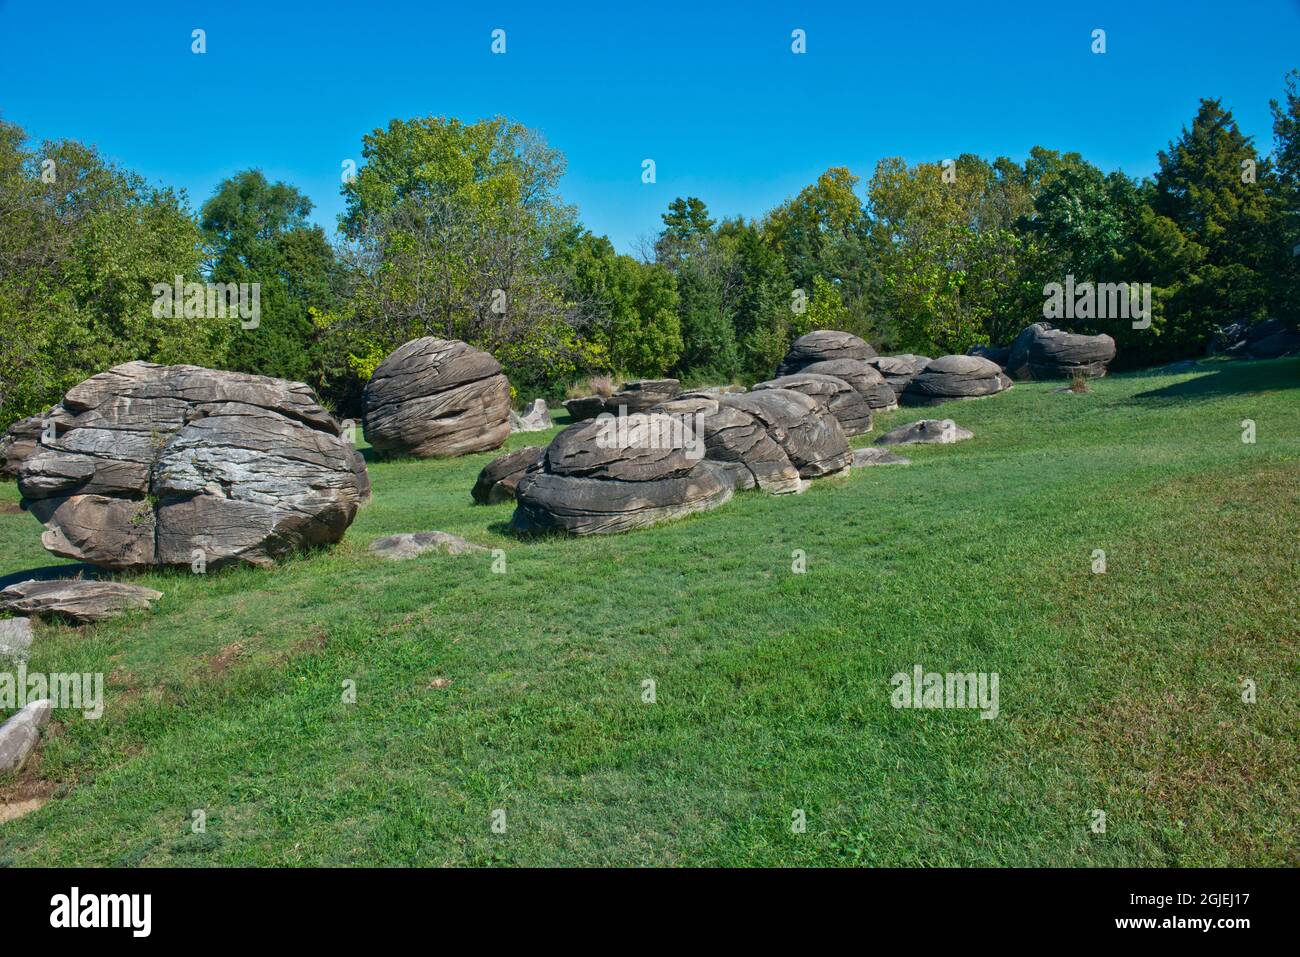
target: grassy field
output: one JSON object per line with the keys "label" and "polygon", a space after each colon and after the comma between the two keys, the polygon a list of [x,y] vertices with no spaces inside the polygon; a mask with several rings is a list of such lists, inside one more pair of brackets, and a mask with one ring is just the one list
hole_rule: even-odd
{"label": "grassy field", "polygon": [[[49,799],[41,809],[0,825],[0,863],[15,865],[781,865],[1300,865],[1300,686],[1300,360],[1208,364],[1195,374],[1116,376],[1094,383],[1090,395],[1052,394],[1053,384],[1022,384],[1003,396],[937,409],[977,434],[965,444],[910,449],[913,466],[861,469],[792,497],[745,493],[718,510],[652,530],[585,540],[515,541],[504,529],[512,506],[472,506],[467,490],[490,454],[440,462],[371,463],[374,495],[341,544],[266,570],[147,574],[131,579],[166,593],[157,610],[87,629],[41,625],[28,670],[105,672],[109,699],[101,721],[57,712],[51,735],[20,776],[0,776],[0,800]],[[918,664],[930,671],[998,672],[1000,714],[891,708],[891,675]],[[445,529],[508,554],[504,575],[476,555],[383,562],[365,549],[380,534]],[[0,487],[0,574],[6,584],[53,565],[11,482]],[[921,416],[903,409],[879,418],[876,433]],[[1092,574],[1093,549],[1106,551],[1106,574]],[[793,550],[807,553],[807,573],[792,574]],[[206,833],[191,831],[193,810],[206,811]],[[1257,701],[1242,702],[1244,678],[1257,683]],[[1255,421],[1257,441],[1242,442],[1242,420]],[[1106,833],[1092,832],[1093,810],[1105,810]],[[655,681],[656,704],[642,703],[644,680]],[[806,832],[791,833],[794,810],[805,811]],[[346,680],[356,682],[356,704],[341,700]],[[493,810],[505,810],[505,833],[493,831]],[[521,434],[509,449],[546,440]]]}

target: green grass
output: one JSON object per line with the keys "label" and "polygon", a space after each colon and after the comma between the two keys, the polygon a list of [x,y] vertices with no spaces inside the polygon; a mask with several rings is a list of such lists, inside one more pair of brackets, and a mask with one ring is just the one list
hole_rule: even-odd
{"label": "green grass", "polygon": [[[467,492],[489,454],[449,461],[372,464],[375,495],[341,544],[268,570],[145,574],[132,579],[166,593],[158,609],[90,628],[40,627],[29,669],[107,673],[108,710],[98,723],[65,714],[20,778],[0,776],[0,798],[49,793],[47,806],[0,827],[0,862],[18,865],[598,864],[603,865],[1300,865],[1297,644],[1300,633],[1300,360],[1212,365],[1199,374],[1117,376],[1093,383],[1089,395],[1052,394],[1053,384],[1024,384],[997,398],[933,409],[977,433],[971,442],[909,450],[913,466],[861,469],[793,497],[743,493],[721,509],[656,529],[584,540],[515,541],[505,530],[511,506],[473,507]],[[928,670],[999,672],[1001,716],[986,722],[974,712],[894,710],[889,677],[918,663]],[[489,557],[431,555],[400,564],[372,558],[365,546],[378,535],[434,528],[507,552],[507,573],[491,574]],[[0,576],[52,565],[11,483],[0,487]],[[879,418],[877,433],[920,416],[903,409]],[[191,810],[206,810],[207,833],[190,833]],[[1106,833],[1089,831],[1092,808],[1106,811]],[[1241,702],[1241,679],[1257,682],[1257,703]],[[807,574],[791,573],[792,550],[807,552]],[[790,833],[793,809],[806,811],[807,833]],[[1106,550],[1107,574],[1090,572],[1095,548]],[[641,703],[645,678],[657,682],[657,704]],[[1256,421],[1257,443],[1240,441],[1245,418]],[[356,681],[357,704],[342,703],[342,682]],[[495,808],[506,809],[506,833],[491,830]],[[519,435],[510,449],[547,439]]]}

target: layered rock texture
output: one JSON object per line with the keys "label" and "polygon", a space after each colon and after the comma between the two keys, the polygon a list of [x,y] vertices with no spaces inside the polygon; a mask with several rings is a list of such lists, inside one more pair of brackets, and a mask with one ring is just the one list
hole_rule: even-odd
{"label": "layered rock texture", "polygon": [[661,403],[675,398],[680,393],[680,382],[676,379],[648,379],[626,382],[622,389],[608,396],[591,395],[565,401],[564,406],[575,422],[591,419],[605,413],[616,415],[621,411],[629,414],[648,411]]}
{"label": "layered rock texture", "polygon": [[161,592],[139,586],[109,581],[73,579],[69,580],[30,580],[12,585],[0,591],[0,608],[22,615],[56,616],[80,623],[104,620],[132,609],[146,609],[163,597]]}
{"label": "layered rock texture", "polygon": [[47,526],[41,542],[52,553],[112,569],[141,569],[157,565],[192,566],[200,559],[207,568],[238,562],[264,565],[297,548],[339,541],[370,490],[363,458],[341,434],[339,425],[305,384],[196,367],[131,362],[92,377],[70,390],[61,403],[70,420],[54,441],[44,441],[19,468],[19,487],[26,507]]}
{"label": "layered rock texture", "polygon": [[973,438],[973,432],[958,426],[953,420],[926,419],[917,421],[897,428],[881,436],[876,440],[876,444],[886,446],[912,444],[950,444],[955,442]]}
{"label": "layered rock texture", "polygon": [[753,388],[754,392],[769,389],[787,389],[801,393],[819,402],[838,420],[846,435],[851,436],[867,433],[872,430],[873,422],[872,409],[863,395],[846,380],[832,375],[825,375],[805,371],[756,384]]}
{"label": "layered rock texture", "polygon": [[546,451],[543,446],[531,446],[496,457],[481,470],[471,493],[472,498],[479,504],[496,504],[513,500],[518,482],[527,470],[539,464]]}
{"label": "layered rock texture", "polygon": [[1076,334],[1053,328],[1046,322],[1037,322],[1025,328],[1011,346],[1004,364],[1007,375],[1016,380],[1045,380],[1069,378],[1079,375],[1092,378],[1106,376],[1108,364],[1116,357],[1115,340],[1107,334],[1091,335]]}
{"label": "layered rock texture", "polygon": [[912,379],[902,395],[902,404],[913,406],[935,405],[950,401],[976,398],[992,395],[1011,387],[1011,381],[995,362],[976,356],[949,355],[934,360]]}
{"label": "layered rock texture", "polygon": [[510,434],[510,386],[495,358],[460,341],[426,337],[410,341],[393,352],[376,368],[363,393],[365,437],[381,455],[423,458],[456,456],[498,448]]}
{"label": "layered rock texture", "polygon": [[894,356],[886,356],[876,357],[866,360],[868,365],[877,370],[894,393],[896,402],[900,399],[907,386],[917,374],[924,370],[932,360],[928,357],[911,354],[901,354]]}
{"label": "layered rock texture", "polygon": [[1235,358],[1254,359],[1271,359],[1300,353],[1300,332],[1281,320],[1273,319],[1251,324],[1239,322],[1219,327],[1210,341],[1208,351],[1210,355],[1220,354]]}
{"label": "layered rock texture", "polygon": [[793,343],[777,369],[777,378],[805,370],[807,366],[817,362],[841,359],[865,360],[877,355],[871,346],[855,335],[846,332],[830,330],[817,330],[800,337]]}

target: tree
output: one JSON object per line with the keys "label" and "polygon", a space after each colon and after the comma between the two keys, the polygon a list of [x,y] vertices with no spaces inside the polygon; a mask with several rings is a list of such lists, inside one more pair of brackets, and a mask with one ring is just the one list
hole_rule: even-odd
{"label": "tree", "polygon": [[1274,148],[1272,160],[1275,171],[1275,195],[1279,211],[1278,229],[1282,263],[1275,274],[1275,281],[1271,296],[1272,308],[1276,315],[1294,322],[1300,319],[1300,93],[1297,89],[1300,71],[1293,70],[1285,77],[1284,101],[1272,100],[1270,104],[1273,117]]}

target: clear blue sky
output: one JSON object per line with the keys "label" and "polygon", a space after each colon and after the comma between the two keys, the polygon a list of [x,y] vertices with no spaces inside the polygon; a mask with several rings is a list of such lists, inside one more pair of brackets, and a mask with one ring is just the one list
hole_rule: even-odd
{"label": "clear blue sky", "polygon": [[[1280,95],[1284,72],[1300,65],[1299,0],[1222,2],[1024,3],[672,3],[333,3],[46,3],[0,0],[0,113],[38,139],[67,137],[94,143],[110,158],[154,180],[186,189],[197,207],[223,177],[250,166],[298,186],[316,202],[315,220],[333,230],[342,204],[338,190],[341,161],[360,158],[361,135],[393,118],[439,113],[471,119],[500,113],[541,131],[568,159],[563,198],[579,207],[583,222],[625,251],[659,226],[659,215],[675,195],[699,195],[716,215],[759,215],[834,165],[846,165],[865,180],[883,155],[930,162],[966,152],[1023,159],[1032,144],[1079,151],[1103,167],[1141,175],[1153,173],[1156,153],[1192,118],[1200,96],[1220,97],[1264,152],[1271,146],[1268,100]],[[807,54],[792,55],[789,36],[795,27],[807,31]],[[1107,54],[1090,53],[1092,29],[1107,30]],[[490,32],[507,30],[507,54],[490,53]],[[207,54],[190,53],[193,28],[207,30]],[[641,184],[641,162],[656,160],[658,183]]]}

